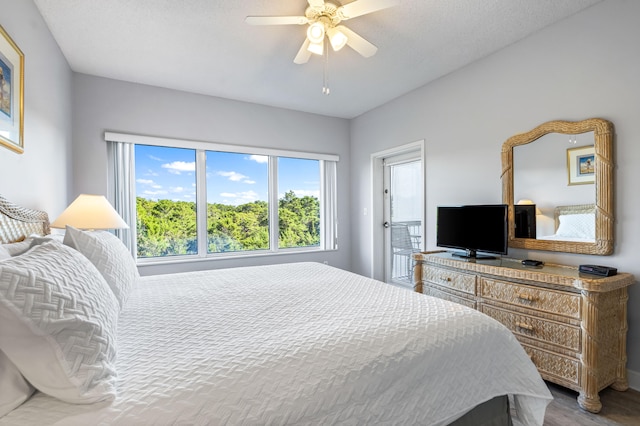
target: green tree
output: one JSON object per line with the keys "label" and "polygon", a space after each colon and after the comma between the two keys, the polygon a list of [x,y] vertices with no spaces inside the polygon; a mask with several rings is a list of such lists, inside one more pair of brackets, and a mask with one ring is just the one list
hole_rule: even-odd
{"label": "green tree", "polygon": [[[164,200],[149,200],[138,196],[136,200],[137,210],[138,257],[152,257],[197,254],[196,202]],[[268,203],[264,201],[257,201],[237,206],[213,203],[207,205],[207,245],[209,253],[222,252],[256,250],[265,250],[269,248],[269,218]],[[317,246],[320,242],[320,225],[319,202],[317,198],[309,196],[297,197],[293,191],[288,191],[279,202],[279,248]]]}

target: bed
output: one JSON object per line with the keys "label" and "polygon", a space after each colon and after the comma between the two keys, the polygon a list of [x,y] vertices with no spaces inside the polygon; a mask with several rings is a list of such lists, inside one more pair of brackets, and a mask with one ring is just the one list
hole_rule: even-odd
{"label": "bed", "polygon": [[595,242],[595,204],[583,204],[581,205],[575,205],[559,206],[554,209],[555,232],[551,235],[537,237],[539,239],[555,241],[587,242],[591,243]]}
{"label": "bed", "polygon": [[[5,253],[18,244],[31,248],[0,260],[0,373],[0,410],[7,390],[22,379],[25,395],[0,418],[0,425],[173,424],[257,425],[376,424],[508,424],[541,425],[551,394],[514,336],[497,321],[464,306],[409,291],[322,264],[308,262],[142,277],[124,270],[136,265],[120,256],[127,251],[109,232],[84,232],[68,227],[62,243],[59,238],[22,238],[23,217],[28,220],[27,233],[48,234],[47,214],[22,209],[0,198],[0,226],[14,231],[0,233]],[[79,309],[70,313],[60,309],[60,319],[51,314],[24,319],[18,311],[38,304],[12,298],[12,291],[19,287],[21,270],[35,289],[42,281],[51,289],[48,294],[74,293],[63,302]],[[95,347],[82,347],[83,362],[66,356],[69,339],[58,336],[82,322],[92,327]],[[37,339],[40,350],[28,352],[19,348],[23,339]],[[63,278],[38,276],[56,272],[51,269],[64,269]],[[34,216],[42,228],[33,231]],[[79,281],[69,270],[78,269]],[[55,327],[55,333],[47,335],[48,328]]]}

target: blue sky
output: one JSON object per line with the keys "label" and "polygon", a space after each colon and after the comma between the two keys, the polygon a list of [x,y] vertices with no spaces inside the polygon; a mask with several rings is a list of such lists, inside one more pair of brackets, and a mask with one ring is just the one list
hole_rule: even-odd
{"label": "blue sky", "polygon": [[[135,154],[136,172],[136,190],[137,196],[155,200],[160,199],[167,199],[185,201],[195,201],[195,150],[137,145]],[[238,205],[258,200],[267,201],[268,181],[268,158],[264,156],[244,154],[207,151],[207,197],[209,202]],[[318,161],[295,159],[280,157],[278,165],[279,198],[287,191],[292,190],[299,196],[310,195],[319,196],[319,175]]]}

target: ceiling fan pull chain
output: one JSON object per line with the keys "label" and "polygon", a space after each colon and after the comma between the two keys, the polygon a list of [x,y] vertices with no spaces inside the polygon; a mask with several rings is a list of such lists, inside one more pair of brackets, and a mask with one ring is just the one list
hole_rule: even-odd
{"label": "ceiling fan pull chain", "polygon": [[329,56],[329,52],[329,48],[325,49],[325,54],[323,68],[323,84],[322,93],[326,95],[330,95],[330,90],[328,80],[328,70]]}

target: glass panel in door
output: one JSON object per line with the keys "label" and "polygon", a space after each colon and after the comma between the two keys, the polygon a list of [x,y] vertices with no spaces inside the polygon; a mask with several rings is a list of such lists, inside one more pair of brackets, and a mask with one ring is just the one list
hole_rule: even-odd
{"label": "glass panel in door", "polygon": [[422,163],[420,159],[385,159],[385,198],[387,218],[385,222],[386,232],[386,282],[412,287],[413,263],[412,254],[420,251],[424,240],[422,223],[423,213],[423,192]]}

